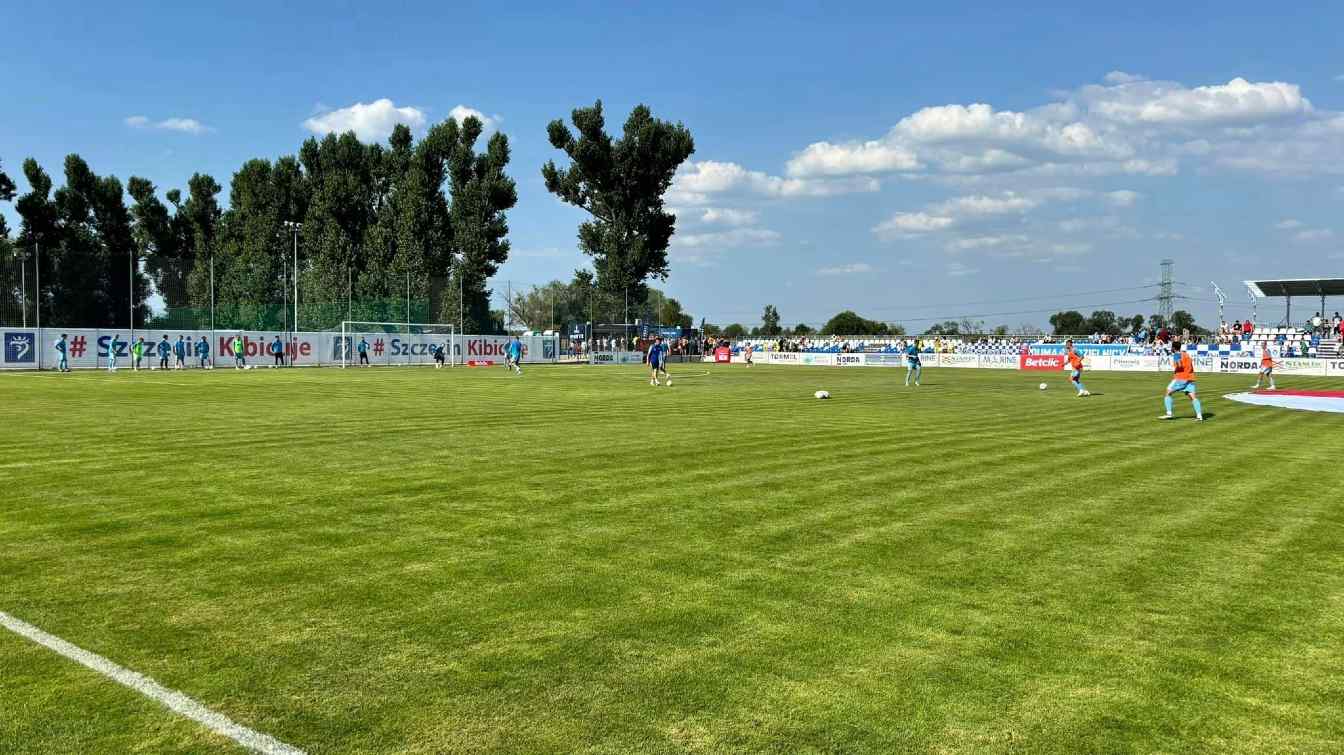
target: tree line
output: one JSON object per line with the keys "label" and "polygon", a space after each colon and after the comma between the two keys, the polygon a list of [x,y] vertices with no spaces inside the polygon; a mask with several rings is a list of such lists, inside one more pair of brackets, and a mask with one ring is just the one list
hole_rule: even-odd
{"label": "tree line", "polygon": [[[0,201],[13,202],[22,223],[14,239],[0,216],[0,252],[35,253],[24,273],[42,279],[40,292],[28,280],[28,297],[40,299],[44,322],[56,326],[144,326],[152,319],[148,301],[156,294],[168,311],[227,312],[237,327],[277,326],[294,285],[293,246],[297,232],[300,323],[304,328],[330,328],[343,319],[402,319],[379,310],[378,302],[417,302],[416,320],[461,323],[467,332],[496,332],[502,325],[501,313],[490,311],[490,280],[510,254],[508,214],[517,201],[508,136],[499,132],[486,136],[483,122],[470,117],[436,123],[417,141],[405,125],[396,125],[386,143],[364,143],[351,132],[305,139],[296,154],[247,160],[232,176],[227,197],[214,177],[196,172],[182,189],[161,190],[146,178],[99,175],[78,153],[65,157],[59,188],[48,170],[31,157],[21,164],[29,190],[18,196],[14,183],[0,168]],[[568,285],[593,288],[589,301],[667,307],[648,289],[647,280],[668,276],[667,250],[676,226],[662,199],[677,169],[695,150],[686,127],[658,119],[643,104],[633,109],[619,138],[606,133],[601,101],[570,113],[577,136],[560,119],[548,124],[548,140],[569,159],[563,167],[549,161],[540,169],[548,191],[591,215],[577,230],[578,249],[592,258],[593,271],[580,271]],[[21,297],[18,277],[1,265],[0,308]]]}
{"label": "tree line", "polygon": [[1166,329],[1179,333],[1187,331],[1195,335],[1206,335],[1210,332],[1197,324],[1193,315],[1185,310],[1175,310],[1169,319],[1160,314],[1145,315],[1137,314],[1127,317],[1117,316],[1115,312],[1108,310],[1093,311],[1090,316],[1085,316],[1080,312],[1072,310],[1058,312],[1050,317],[1049,321],[1055,335],[1088,335],[1099,334],[1115,337],[1128,336],[1145,331],[1153,333]]}

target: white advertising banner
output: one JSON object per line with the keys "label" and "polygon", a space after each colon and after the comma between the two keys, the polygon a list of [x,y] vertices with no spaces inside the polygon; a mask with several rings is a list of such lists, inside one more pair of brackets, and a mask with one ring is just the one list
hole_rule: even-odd
{"label": "white advertising banner", "polygon": [[[71,368],[108,368],[111,344],[115,342],[118,367],[133,367],[133,346],[143,341],[142,368],[158,368],[163,362],[159,346],[166,343],[168,367],[176,367],[180,341],[186,368],[236,366],[233,341],[240,334],[243,342],[242,362],[251,367],[284,364],[299,366],[335,365],[360,363],[360,342],[370,365],[400,365],[433,364],[432,347],[442,345],[447,353],[455,353],[457,364],[501,362],[509,337],[472,335],[455,337],[445,334],[354,333],[343,341],[340,333],[287,333],[268,331],[251,331],[242,333],[174,330],[136,330],[133,342],[129,331],[86,329],[43,329],[40,335],[33,329],[0,329],[4,349],[0,356],[0,368],[56,368],[60,357],[56,344],[64,333],[67,359]],[[533,336],[521,338],[524,362],[551,362],[557,359],[558,339],[554,336]]]}
{"label": "white advertising banner", "polygon": [[1327,376],[1337,376],[1344,377],[1344,357],[1325,361],[1325,372]]}
{"label": "white advertising banner", "polygon": [[644,362],[645,356],[643,353],[636,351],[622,351],[618,352],[596,352],[592,354],[592,364],[640,364]]}
{"label": "white advertising banner", "polygon": [[1133,356],[1123,355],[1109,357],[1109,370],[1116,371],[1151,372],[1163,370],[1167,363],[1159,356]]}
{"label": "white advertising banner", "polygon": [[[979,367],[979,355],[972,353],[942,353],[936,355],[936,366],[943,367],[974,368]],[[932,359],[926,359],[925,362],[932,362]]]}
{"label": "white advertising banner", "polygon": [[[1276,374],[1315,376],[1325,376],[1329,374],[1328,362],[1324,360],[1305,358],[1284,358],[1276,361],[1274,370]],[[1257,374],[1260,369],[1260,360],[1250,356],[1244,357],[1219,357],[1217,371],[1225,373]]]}
{"label": "white advertising banner", "polygon": [[1020,359],[1018,354],[983,354],[979,356],[978,366],[982,368],[995,369],[1018,369]]}

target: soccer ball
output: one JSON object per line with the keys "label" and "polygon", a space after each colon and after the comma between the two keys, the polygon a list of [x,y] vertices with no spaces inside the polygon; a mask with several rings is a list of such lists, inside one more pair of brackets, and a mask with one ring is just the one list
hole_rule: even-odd
{"label": "soccer ball", "polygon": [[819,390],[815,392],[814,397],[817,399],[829,399],[830,395],[828,391],[823,390]]}
{"label": "soccer ball", "polygon": [[1047,383],[1043,382],[1039,384],[1039,389],[1043,391],[1047,389]]}

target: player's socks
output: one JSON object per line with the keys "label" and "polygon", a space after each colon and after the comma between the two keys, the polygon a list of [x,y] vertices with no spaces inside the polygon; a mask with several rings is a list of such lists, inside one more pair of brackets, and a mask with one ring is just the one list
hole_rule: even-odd
{"label": "player's socks", "polygon": [[1164,405],[1167,417],[1172,417],[1174,407],[1173,402],[1172,396],[1168,395],[1164,397]]}
{"label": "player's socks", "polygon": [[1200,400],[1196,398],[1192,400],[1193,407],[1196,415],[1196,419],[1203,420],[1202,406]]}

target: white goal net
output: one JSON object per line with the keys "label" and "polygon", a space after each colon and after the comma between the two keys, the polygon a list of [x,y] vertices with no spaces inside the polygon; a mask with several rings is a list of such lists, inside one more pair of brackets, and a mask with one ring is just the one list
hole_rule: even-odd
{"label": "white goal net", "polygon": [[460,360],[455,326],[450,324],[343,321],[334,361],[342,367],[383,366],[455,366]]}

